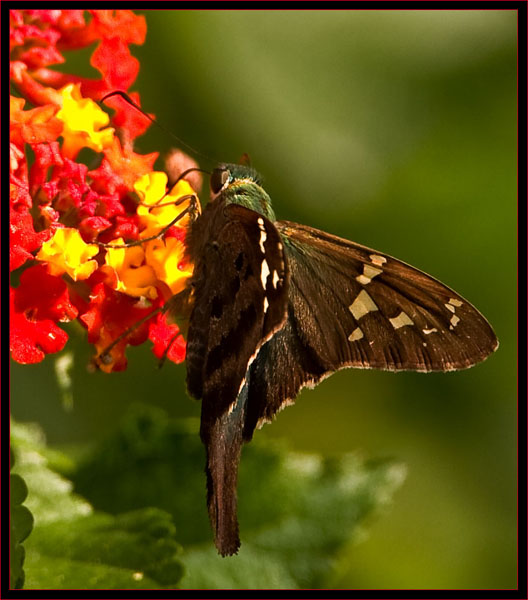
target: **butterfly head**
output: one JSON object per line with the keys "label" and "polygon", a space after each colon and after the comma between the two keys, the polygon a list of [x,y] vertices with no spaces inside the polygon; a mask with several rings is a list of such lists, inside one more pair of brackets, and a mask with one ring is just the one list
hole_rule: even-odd
{"label": "butterfly head", "polygon": [[235,203],[246,207],[259,213],[273,221],[275,220],[275,216],[271,207],[271,200],[269,196],[261,186],[261,182],[259,174],[252,168],[246,165],[234,164],[229,164],[221,164],[213,170],[210,181],[211,190],[216,197],[220,198],[227,203]]}

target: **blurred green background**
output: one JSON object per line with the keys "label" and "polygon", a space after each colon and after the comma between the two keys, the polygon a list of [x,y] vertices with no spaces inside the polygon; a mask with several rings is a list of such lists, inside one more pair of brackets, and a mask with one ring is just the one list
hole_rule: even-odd
{"label": "blurred green background", "polygon": [[[307,391],[256,436],[289,439],[293,448],[331,455],[358,449],[370,457],[393,457],[407,464],[409,476],[388,512],[371,523],[363,541],[346,549],[336,570],[335,588],[499,588],[516,587],[516,74],[517,16],[515,10],[393,11],[171,11],[145,11],[148,28],[146,44],[131,49],[141,62],[141,72],[131,91],[140,91],[143,107],[187,143],[219,161],[235,162],[247,151],[272,198],[277,217],[305,223],[386,252],[434,275],[474,303],[492,323],[502,345],[486,363],[464,372],[444,374],[399,374],[349,370],[340,372],[312,391]],[[70,328],[75,355],[72,410],[65,408],[53,371],[53,357],[38,365],[11,367],[12,413],[17,420],[41,422],[51,443],[64,444],[100,439],[112,431],[126,407],[137,400],[163,407],[175,416],[199,416],[200,406],[185,395],[185,367],[168,364],[160,371],[148,348],[130,348],[128,372],[110,375],[85,371],[91,353],[81,332]],[[154,127],[137,142],[136,152],[167,151],[175,142]]]}

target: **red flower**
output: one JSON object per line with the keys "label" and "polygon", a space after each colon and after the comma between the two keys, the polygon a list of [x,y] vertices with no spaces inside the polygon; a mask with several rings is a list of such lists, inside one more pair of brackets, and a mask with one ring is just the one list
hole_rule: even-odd
{"label": "red flower", "polygon": [[165,356],[170,360],[177,363],[181,362],[185,359],[186,343],[182,335],[179,334],[179,327],[174,324],[168,324],[166,318],[166,314],[159,314],[151,323],[149,330],[149,339],[155,344],[152,350],[156,357],[160,359]]}
{"label": "red flower", "polygon": [[47,353],[57,352],[62,350],[68,338],[67,334],[50,319],[30,319],[25,311],[17,309],[16,303],[17,295],[17,290],[10,289],[10,349],[13,359],[22,364],[30,364],[42,361]]}
{"label": "red flower", "polygon": [[[152,312],[152,308],[143,308],[137,307],[137,300],[113,290],[101,282],[94,287],[89,310],[79,317],[88,329],[88,341],[96,346],[98,356],[124,332],[132,327]],[[148,325],[144,323],[133,330],[116,344],[109,353],[109,361],[104,355],[97,363],[101,370],[110,371],[119,371],[126,369],[126,360],[124,353],[127,344],[138,345],[144,342],[148,335]]]}
{"label": "red flower", "polygon": [[83,80],[82,89],[83,95],[94,98],[99,98],[110,91],[119,90],[125,90],[129,88],[135,80],[139,72],[139,61],[131,55],[127,45],[123,40],[118,37],[110,37],[108,38],[103,38],[100,44],[92,56],[91,61],[92,66],[99,70],[102,76],[101,80]]}
{"label": "red flower", "polygon": [[[95,345],[99,358],[96,362],[105,372],[126,368],[125,347],[142,343],[149,337],[154,343],[153,353],[181,363],[185,356],[185,343],[176,325],[168,324],[162,314],[152,319],[167,298],[184,287],[193,267],[184,261],[185,230],[180,222],[172,226],[166,238],[123,249],[124,240],[141,240],[164,230],[186,205],[176,200],[194,191],[187,183],[171,191],[172,209],[161,210],[156,206],[166,193],[166,175],[152,172],[157,153],[142,155],[133,152],[133,141],[150,126],[150,120],[118,96],[108,100],[112,118],[94,102],[110,91],[129,89],[139,72],[139,61],[130,53],[129,44],[143,44],[146,32],[145,18],[127,10],[56,10],[10,10],[10,82],[21,97],[11,97],[10,158],[10,266],[13,272],[23,266],[19,286],[11,291],[11,355],[19,363],[34,363],[63,348],[68,336],[56,323],[77,319],[88,329],[88,342]],[[53,69],[53,65],[67,62],[68,51],[96,43],[89,63],[99,71],[100,78],[89,79]],[[87,166],[77,158],[84,147],[98,155],[98,164]],[[136,104],[140,103],[139,93],[129,94]],[[28,150],[32,156],[28,173]]]}
{"label": "red flower", "polygon": [[67,322],[77,317],[77,309],[70,300],[69,293],[66,283],[59,277],[51,276],[43,265],[36,265],[27,269],[21,274],[19,287],[15,291],[14,302],[15,310],[28,314],[35,320],[44,320],[49,319],[60,322]]}
{"label": "red flower", "polygon": [[22,207],[18,209],[11,207],[10,214],[10,270],[12,271],[23,265],[26,261],[34,258],[32,252],[40,247],[50,236],[51,231],[45,231],[38,233],[35,232],[31,215],[26,207]]}

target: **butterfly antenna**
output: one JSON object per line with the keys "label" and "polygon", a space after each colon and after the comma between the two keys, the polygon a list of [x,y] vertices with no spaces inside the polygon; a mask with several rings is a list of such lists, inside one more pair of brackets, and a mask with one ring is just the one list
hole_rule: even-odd
{"label": "butterfly antenna", "polygon": [[169,192],[176,186],[179,181],[183,179],[189,174],[192,172],[201,172],[206,174],[211,175],[211,171],[204,169],[203,169],[196,167],[191,167],[182,172],[171,186],[169,190]]}
{"label": "butterfly antenna", "polygon": [[163,126],[148,114],[124,92],[120,90],[115,90],[105,95],[99,102],[102,104],[108,99],[115,96],[119,96],[142,114],[161,130],[172,137],[180,144],[189,150],[194,154],[214,163],[219,162],[214,159],[202,153],[195,149],[173,133],[171,130]]}

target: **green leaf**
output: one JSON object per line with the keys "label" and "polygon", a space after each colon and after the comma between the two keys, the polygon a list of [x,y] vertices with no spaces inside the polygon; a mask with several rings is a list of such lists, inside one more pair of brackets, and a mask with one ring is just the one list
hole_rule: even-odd
{"label": "green leaf", "polygon": [[68,520],[88,515],[93,511],[89,503],[77,495],[71,493],[73,487],[72,483],[55,472],[48,467],[48,457],[49,451],[46,446],[44,436],[40,428],[35,424],[23,425],[13,422],[11,426],[11,440],[17,459],[15,470],[23,476],[29,489],[29,493],[26,504],[35,516],[38,525],[59,520]]}
{"label": "green leaf", "polygon": [[[179,559],[181,548],[174,538],[175,529],[170,515],[154,507],[116,517],[97,512],[89,516],[73,521],[57,521],[36,528],[32,544],[28,548],[27,587],[61,588],[70,587],[118,589],[123,588],[132,589],[174,587],[183,576],[183,568]],[[64,566],[69,574],[65,575]]]}
{"label": "green leaf", "polygon": [[[286,453],[271,472],[264,473],[265,482],[272,476],[275,480],[275,489],[260,483],[250,463],[242,470],[240,491],[242,547],[237,556],[221,562],[212,549],[191,549],[183,559],[187,569],[182,583],[183,587],[211,588],[217,586],[255,588],[323,588],[331,576],[341,549],[347,544],[361,536],[360,525],[374,510],[387,503],[405,475],[403,467],[388,462],[370,463],[353,454],[337,459],[324,460],[317,456]],[[275,506],[275,517],[262,522],[260,506]],[[256,465],[260,450],[257,446],[252,462]],[[244,502],[244,492],[248,492],[248,497]],[[281,485],[284,493],[278,493]]]}
{"label": "green leaf", "polygon": [[[95,511],[87,501],[72,492],[72,483],[49,468],[47,454],[52,454],[57,464],[68,465],[68,460],[59,460],[57,451],[50,453],[46,447],[40,430],[34,426],[24,426],[12,423],[12,443],[18,455],[17,468],[28,483],[29,492],[27,503],[35,514],[34,532],[26,545],[25,588],[55,589],[68,588],[97,589],[152,589],[176,586],[184,573],[180,559],[181,547],[176,540],[174,522],[169,514],[157,508],[147,508],[114,516]],[[19,480],[11,489],[15,498],[25,497]],[[17,530],[17,540],[26,532],[20,526]],[[20,562],[20,552],[11,554]]]}
{"label": "green leaf", "polygon": [[96,508],[111,513],[134,510],[149,506],[156,506],[172,514],[175,520],[180,542],[184,545],[200,542],[210,542],[211,534],[206,511],[204,507],[205,481],[204,471],[205,453],[198,434],[199,423],[194,420],[170,421],[162,410],[133,404],[114,435],[94,449],[93,453],[81,462],[77,471],[71,474],[76,490],[90,500]]}
{"label": "green leaf", "polygon": [[[78,465],[45,445],[41,432],[35,427],[12,425],[12,437],[19,459],[16,467],[28,482],[30,493],[26,502],[35,513],[36,525],[27,545],[26,587],[48,589],[73,588],[95,589],[227,588],[323,588],[333,575],[341,552],[348,544],[360,539],[365,518],[389,502],[405,474],[402,466],[389,461],[367,461],[355,454],[329,458],[292,452],[283,444],[256,440],[244,448],[240,470],[239,511],[242,547],[237,557],[220,558],[213,545],[205,504],[204,452],[199,439],[197,421],[172,421],[160,410],[138,405],[126,416],[115,434],[83,457]],[[77,491],[73,494],[71,481],[49,468],[53,465],[70,473]],[[11,488],[15,499],[25,498],[20,481]],[[184,555],[176,538],[186,546]]]}
{"label": "green leaf", "polygon": [[172,514],[185,552],[182,560],[187,568],[181,586],[191,588],[274,588],[320,587],[331,577],[340,552],[346,545],[360,537],[362,525],[367,517],[389,502],[404,477],[404,467],[391,461],[367,461],[355,454],[326,460],[316,455],[305,455],[289,451],[285,445],[256,440],[244,447],[240,469],[239,494],[239,514],[242,548],[236,557],[221,559],[214,548],[205,505],[204,451],[199,439],[197,421],[171,421],[161,410],[139,405],[133,407],[114,436],[108,439],[83,460],[72,476],[76,489],[91,501],[96,508],[104,511],[135,510],[154,505]]}
{"label": "green leaf", "polygon": [[[22,543],[28,536],[32,530],[34,521],[33,516],[27,508],[22,505],[27,496],[28,490],[24,480],[19,474],[11,473],[10,476],[10,586],[15,589],[20,589],[24,587],[25,574],[23,568],[25,555],[25,551]],[[11,470],[14,465],[14,455],[11,451]]]}

